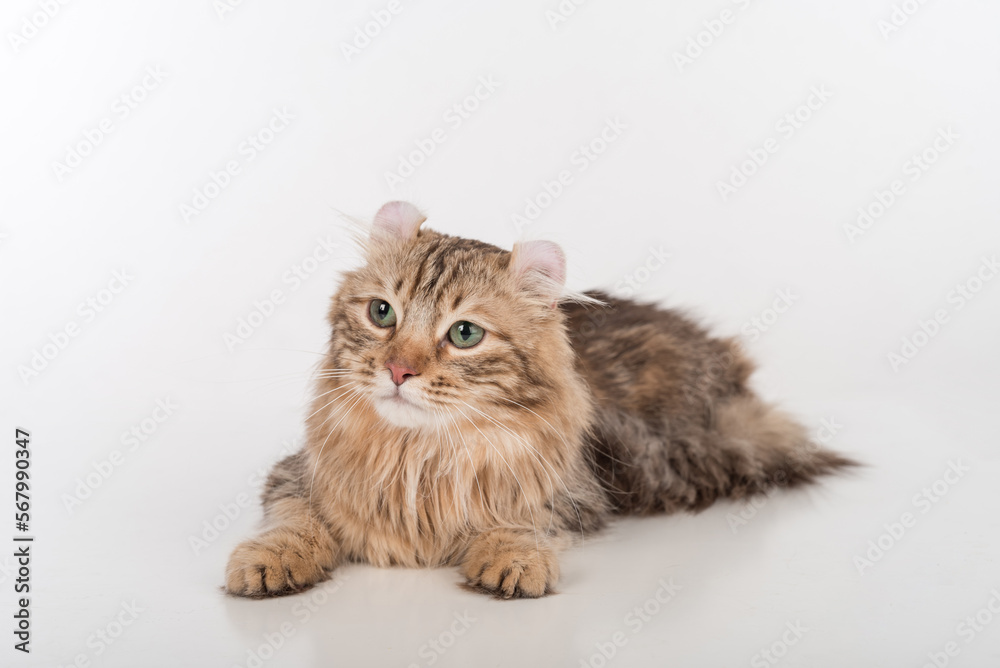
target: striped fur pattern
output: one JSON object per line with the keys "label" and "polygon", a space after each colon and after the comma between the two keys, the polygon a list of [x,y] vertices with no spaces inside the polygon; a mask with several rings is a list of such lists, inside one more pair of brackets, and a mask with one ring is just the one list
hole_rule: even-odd
{"label": "striped fur pattern", "polygon": [[[677,312],[594,293],[587,299],[559,302],[566,267],[559,247],[544,241],[516,244],[513,251],[420,228],[424,217],[411,205],[394,201],[378,212],[371,235],[364,243],[366,264],[345,276],[330,305],[330,346],[321,366],[304,449],[275,465],[263,495],[265,518],[262,533],[236,547],[226,571],[227,592],[256,598],[297,592],[316,583],[345,561],[387,566],[458,566],[469,586],[500,597],[538,597],[552,591],[559,576],[557,554],[579,537],[600,529],[611,514],[697,511],[718,499],[745,498],[777,486],[802,484],[851,464],[850,460],[813,446],[801,426],[751,393],[746,384],[753,367],[733,341],[716,339]],[[459,321],[474,322],[487,332],[477,345],[462,349],[449,341],[450,326]],[[373,300],[385,300],[395,312],[395,325],[381,328],[369,313]],[[396,383],[394,366],[411,372]]]}

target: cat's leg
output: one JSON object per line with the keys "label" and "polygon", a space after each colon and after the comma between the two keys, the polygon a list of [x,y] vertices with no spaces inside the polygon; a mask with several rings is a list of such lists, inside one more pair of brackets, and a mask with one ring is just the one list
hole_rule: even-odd
{"label": "cat's leg", "polygon": [[226,589],[229,594],[252,597],[278,596],[298,592],[327,578],[329,571],[336,566],[339,558],[339,548],[326,525],[313,515],[303,499],[288,498],[278,501],[270,508],[267,528],[257,537],[244,541],[233,551],[226,569]]}
{"label": "cat's leg", "polygon": [[267,597],[295,593],[324,580],[341,559],[341,550],[329,527],[309,504],[302,490],[302,453],[287,458],[277,464],[270,474],[263,496],[265,515],[264,529],[261,534],[240,544],[232,553],[226,571],[226,591],[231,594],[252,597]]}
{"label": "cat's leg", "polygon": [[557,554],[560,542],[545,534],[529,528],[499,528],[486,531],[474,537],[469,544],[461,564],[461,571],[467,580],[467,584],[482,591],[504,598],[536,598],[551,592],[560,575]]}

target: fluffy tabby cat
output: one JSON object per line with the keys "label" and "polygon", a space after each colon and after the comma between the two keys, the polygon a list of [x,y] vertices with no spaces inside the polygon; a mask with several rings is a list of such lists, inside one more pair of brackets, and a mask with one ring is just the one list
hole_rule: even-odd
{"label": "fluffy tabby cat", "polygon": [[425,218],[413,205],[393,201],[379,211],[365,245],[366,265],[346,275],[329,308],[331,339],[321,370],[304,449],[276,464],[263,492],[264,531],[235,548],[226,571],[227,592],[258,598],[297,592],[324,579],[339,565],[353,560],[381,566],[458,566],[470,586],[501,597],[539,597],[551,591],[559,576],[558,553],[581,535],[598,530],[612,514],[698,511],[718,499],[743,499],[780,485],[795,486],[852,464],[850,460],[812,445],[803,426],[757,397],[746,384],[753,367],[733,340],[713,338],[679,313],[595,292],[576,300],[561,297],[566,264],[558,245],[542,241],[515,244],[513,251],[420,228]]}

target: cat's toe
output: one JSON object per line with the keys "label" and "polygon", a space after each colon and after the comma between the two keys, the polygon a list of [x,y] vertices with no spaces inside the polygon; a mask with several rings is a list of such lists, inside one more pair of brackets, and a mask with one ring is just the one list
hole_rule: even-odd
{"label": "cat's toe", "polygon": [[226,571],[226,592],[235,595],[256,598],[279,596],[297,593],[313,585],[325,576],[325,571],[318,564],[304,556],[292,546],[258,539],[245,542],[236,548],[230,558]]}
{"label": "cat's toe", "polygon": [[505,599],[516,598],[538,598],[551,592],[558,577],[558,566],[555,556],[547,550],[523,549],[513,549],[509,547],[490,553],[474,555],[465,562],[463,570],[469,586],[479,590]]}
{"label": "cat's toe", "polygon": [[548,590],[547,575],[543,569],[535,565],[516,562],[499,562],[487,565],[479,576],[470,580],[469,584],[476,588],[503,598],[536,598],[545,595]]}

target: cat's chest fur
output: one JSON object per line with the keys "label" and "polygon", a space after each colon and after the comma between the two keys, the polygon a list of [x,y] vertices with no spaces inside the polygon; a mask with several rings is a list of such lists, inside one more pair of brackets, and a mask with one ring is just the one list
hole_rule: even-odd
{"label": "cat's chest fur", "polygon": [[342,435],[335,445],[324,448],[313,493],[328,522],[340,529],[338,539],[349,558],[382,566],[438,566],[457,562],[469,536],[488,527],[520,520],[527,527],[539,524],[534,515],[544,514],[532,506],[530,499],[543,499],[556,492],[555,487],[515,450],[502,433],[453,434],[373,430],[360,439]]}

